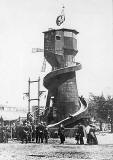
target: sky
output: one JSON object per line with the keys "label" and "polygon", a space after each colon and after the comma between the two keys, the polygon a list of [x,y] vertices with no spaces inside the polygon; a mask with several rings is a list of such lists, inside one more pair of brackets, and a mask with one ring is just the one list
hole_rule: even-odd
{"label": "sky", "polygon": [[[102,93],[106,96],[110,95],[113,96],[113,46],[113,27],[112,0],[31,0],[0,0],[0,78],[0,104],[6,104],[12,106],[23,107],[27,107],[27,97],[23,97],[23,93],[28,92],[28,79],[37,80],[40,75],[41,79],[41,90],[46,90],[43,86],[43,78],[51,69],[48,63],[47,65],[45,73],[41,73],[41,70],[44,57],[43,52],[32,53],[32,48],[44,48],[44,37],[43,32],[48,30],[48,28],[53,28],[57,29],[63,27],[77,30],[79,32],[77,40],[78,44],[78,52],[76,57],[76,61],[82,63],[82,69],[79,71],[77,71],[77,80],[78,94],[88,98],[90,92],[96,95],[101,95]],[[56,18],[61,12],[63,4],[65,7],[65,22],[62,26],[58,27],[56,24]],[[31,86],[31,93],[36,99],[37,93],[37,84],[33,83]],[[41,103],[45,103],[44,94],[41,99]]]}

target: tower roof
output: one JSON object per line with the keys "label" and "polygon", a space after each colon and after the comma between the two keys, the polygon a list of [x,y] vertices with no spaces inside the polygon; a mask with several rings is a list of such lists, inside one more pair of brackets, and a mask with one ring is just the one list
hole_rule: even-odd
{"label": "tower roof", "polygon": [[80,33],[74,29],[69,29],[65,28],[57,29],[50,28],[48,31],[42,32],[45,33],[53,31],[65,31],[72,32],[76,34]]}

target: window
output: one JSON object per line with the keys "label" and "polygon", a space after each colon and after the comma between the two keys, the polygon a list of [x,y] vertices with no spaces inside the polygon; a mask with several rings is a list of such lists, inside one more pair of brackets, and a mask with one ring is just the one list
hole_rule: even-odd
{"label": "window", "polygon": [[69,32],[65,31],[64,33],[64,37],[72,37],[72,32]]}
{"label": "window", "polygon": [[56,36],[56,40],[61,40],[61,36],[57,35]]}

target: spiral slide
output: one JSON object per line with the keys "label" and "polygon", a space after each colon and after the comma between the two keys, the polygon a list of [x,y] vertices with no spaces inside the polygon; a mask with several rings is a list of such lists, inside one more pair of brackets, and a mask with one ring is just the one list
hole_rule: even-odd
{"label": "spiral slide", "polygon": [[80,105],[80,109],[75,113],[72,115],[71,115],[68,117],[62,120],[57,123],[51,124],[46,127],[50,128],[54,128],[57,127],[61,124],[62,124],[66,127],[70,126],[71,124],[74,125],[72,124],[77,124],[80,120],[82,116],[83,113],[87,110],[88,106],[88,103],[87,105],[83,104],[82,100],[79,98]]}
{"label": "spiral slide", "polygon": [[[73,72],[77,71],[81,69],[81,64],[77,62],[76,61],[75,65],[70,66],[68,67],[57,69],[49,73],[44,77],[44,81],[43,82],[44,86],[48,89],[51,89],[52,87],[52,89],[58,85],[59,82],[60,84],[59,80],[60,82],[62,78],[64,75],[71,73],[70,74]],[[57,85],[54,85],[55,84]]]}
{"label": "spiral slide", "polygon": [[[48,112],[45,113],[45,117],[48,118],[47,120],[50,125],[48,125],[49,129],[51,127],[55,127],[62,123],[64,126],[69,127],[74,125],[79,120],[84,118],[84,115],[87,108],[87,104],[85,103],[84,102],[82,98],[79,101],[78,95],[77,84],[76,75],[76,71],[80,70],[81,68],[81,64],[77,62],[75,62],[75,57],[78,52],[77,47],[77,38],[76,38],[78,33],[76,30],[63,28],[62,29],[52,30],[54,29],[44,32],[44,56],[45,58],[52,67],[52,71],[47,74],[44,78],[43,80],[43,84],[48,90],[48,94],[47,98],[46,107]],[[53,108],[53,113],[51,111]],[[53,119],[51,118],[53,114]],[[54,123],[55,124],[50,124],[50,123]]]}
{"label": "spiral slide", "polygon": [[[77,71],[81,69],[81,64],[77,62],[74,65],[58,69],[51,72],[47,74],[44,78],[44,86],[48,89],[55,89],[56,86],[57,88],[60,83],[63,76],[64,79],[65,79],[64,77],[68,75],[67,74],[69,75],[68,77],[70,80],[70,75],[72,74]],[[77,123],[78,123],[79,120],[82,119],[83,116],[88,107],[87,103],[85,102],[84,104],[85,99],[84,101],[80,96],[79,101],[79,105],[78,108],[80,109],[73,114],[71,114],[66,118],[65,118],[62,120],[56,123],[48,125],[47,127],[49,128],[53,128],[59,126],[61,124],[63,124],[65,127],[72,126]]]}

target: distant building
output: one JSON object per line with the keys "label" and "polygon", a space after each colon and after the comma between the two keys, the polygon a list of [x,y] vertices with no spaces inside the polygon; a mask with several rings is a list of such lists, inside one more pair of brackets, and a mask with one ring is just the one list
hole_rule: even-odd
{"label": "distant building", "polygon": [[0,117],[2,117],[4,121],[5,120],[9,120],[9,121],[17,119],[20,117],[26,117],[27,113],[27,110],[24,108],[12,107],[4,105],[1,104],[0,107]]}

